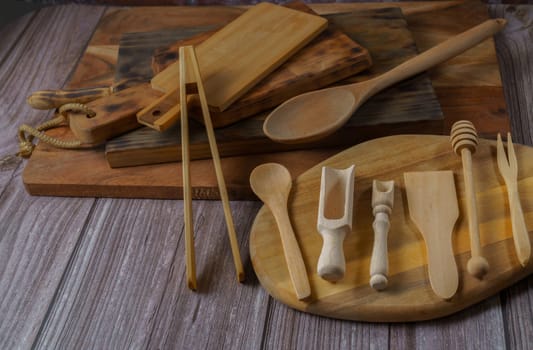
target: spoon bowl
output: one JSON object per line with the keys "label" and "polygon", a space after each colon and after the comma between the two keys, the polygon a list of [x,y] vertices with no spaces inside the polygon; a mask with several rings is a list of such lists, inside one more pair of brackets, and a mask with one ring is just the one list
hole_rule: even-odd
{"label": "spoon bowl", "polygon": [[274,163],[266,163],[255,168],[250,175],[250,185],[255,194],[272,210],[271,205],[276,204],[276,206],[280,204],[286,205],[286,201],[289,195],[292,185],[292,181],[290,173],[285,167],[280,164]]}
{"label": "spoon bowl", "polygon": [[345,88],[336,88],[332,88],[314,91],[299,95],[285,102],[273,111],[264,122],[263,129],[265,135],[276,142],[285,143],[311,142],[328,135],[335,131],[331,126],[338,124],[343,125],[351,116],[360,103],[351,91]]}

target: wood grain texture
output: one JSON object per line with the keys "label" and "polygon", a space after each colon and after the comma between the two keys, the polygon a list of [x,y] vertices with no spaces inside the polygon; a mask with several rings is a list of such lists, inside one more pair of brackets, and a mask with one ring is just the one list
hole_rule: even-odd
{"label": "wood grain texture", "polygon": [[[76,196],[138,198],[183,199],[181,168],[181,164],[171,163],[125,168],[110,169],[104,157],[103,147],[86,150],[62,150],[41,143],[35,150],[23,173],[23,181],[30,194],[37,195]],[[235,200],[256,198],[249,186],[248,177],[253,168],[262,163],[276,161],[290,168],[294,177],[318,162],[334,154],[338,148],[276,153],[267,153],[253,156],[229,157],[221,159],[222,167],[226,182],[229,198]],[[191,173],[195,174],[192,181],[194,199],[219,199],[219,195],[211,159],[191,162]],[[63,139],[72,139],[73,135],[67,127],[50,130],[49,135]]]}
{"label": "wood grain texture", "polygon": [[266,119],[263,130],[270,139],[283,143],[302,143],[317,140],[332,134],[344,125],[363,103],[379,92],[403,80],[424,72],[445,61],[492,37],[497,32],[503,28],[506,22],[504,19],[489,19],[473,27],[466,31],[454,36],[423,52],[382,75],[370,80],[358,83],[333,87],[305,93],[288,100],[276,108]]}
{"label": "wood grain texture", "polygon": [[[260,112],[276,106],[289,98],[305,92],[320,88],[360,72],[371,66],[371,59],[368,51],[339,29],[330,18],[326,17],[329,21],[328,28],[311,42],[296,53],[277,69],[259,82],[223,112],[212,110],[213,126],[218,127],[223,127]],[[160,49],[155,53],[152,65],[155,73],[162,71],[176,60],[178,47],[186,43],[177,42],[164,50]],[[312,14],[315,13],[302,2],[292,2],[285,5],[289,8]],[[372,15],[363,13],[353,13],[354,20],[362,26],[365,19]],[[190,38],[197,44],[208,39],[211,34],[206,33],[197,38]],[[197,99],[192,102],[197,111],[199,105]],[[146,122],[150,115],[146,115],[141,117]]]}
{"label": "wood grain texture", "polygon": [[[445,114],[445,128],[457,119],[468,119],[474,121],[479,127],[480,136],[494,137],[495,132],[504,132],[508,130],[508,121],[504,102],[501,87],[488,85],[489,86],[462,86],[456,87],[442,86],[436,90]],[[106,176],[99,173],[89,176],[78,174],[79,178],[60,188],[54,178],[54,184],[47,184],[49,178],[41,176],[34,177],[29,187],[33,194],[47,194],[46,186],[50,187],[54,194],[73,195],[79,195],[76,190],[83,190],[84,195],[91,195],[139,197],[154,196],[158,198],[180,198],[182,193],[178,190],[167,191],[167,184],[159,187],[150,180],[154,172],[153,168],[146,168],[142,167],[129,174],[122,172]],[[466,3],[455,8],[443,11],[449,18],[460,19],[462,27],[468,28],[471,18],[477,18],[479,12],[486,9],[480,4]],[[247,165],[256,164],[258,159],[276,161],[275,157],[259,158],[252,156],[253,160],[243,157],[233,158],[232,162],[239,158],[241,166],[236,167],[235,171],[243,175],[241,179],[235,178],[234,185],[241,186],[247,182],[247,177],[251,168],[247,169]],[[206,186],[209,175],[198,180],[199,187],[197,192],[198,198],[217,198],[218,192],[210,190],[215,184],[214,177],[211,176],[211,184]],[[347,131],[344,137],[352,143],[362,141],[356,137],[369,138],[380,136],[372,133],[372,126],[363,129],[355,135]],[[428,32],[429,15],[415,14],[415,33]],[[312,152],[306,153],[309,158],[305,160],[306,164],[314,164],[324,159],[322,151],[311,157]],[[252,198],[251,191],[247,188],[239,194],[230,192],[230,198]],[[132,20],[138,20],[141,24],[144,17],[137,12],[121,14]],[[374,98],[380,109],[377,115],[382,115],[386,110],[386,105],[383,100],[378,100],[379,95]],[[90,169],[89,173],[94,174],[93,168],[105,173],[108,165],[96,163]],[[412,131],[405,128],[406,124],[399,124],[394,127],[394,133],[406,133]],[[53,169],[58,173],[58,178],[65,178],[64,172],[54,162]],[[490,59],[490,55],[494,56],[494,52],[490,50],[482,50],[483,60]],[[116,184],[121,176],[126,179],[122,186],[112,187],[110,179]],[[439,36],[428,36],[433,45],[444,39]],[[296,153],[291,156],[287,154],[282,155],[284,161],[295,159],[300,154]],[[427,125],[421,124],[418,130],[422,132],[429,132],[433,130]],[[296,162],[287,162],[299,169],[295,172],[301,172],[301,159]],[[394,93],[390,90],[393,95],[402,91],[409,95],[409,89],[404,90],[400,84]],[[43,153],[45,162],[49,162],[53,153]],[[102,156],[87,154],[81,156],[96,159],[102,159]],[[104,184],[91,189],[97,179],[103,180]],[[376,118],[376,115],[366,114],[364,108],[359,112],[371,118]],[[142,190],[132,194],[130,185]],[[473,74],[482,76],[486,73],[475,73],[476,69],[472,68]],[[404,110],[408,113],[409,109],[402,105],[398,110]],[[65,162],[65,164],[77,164],[73,159]],[[245,143],[236,147],[242,147],[253,147]],[[380,74],[370,69],[369,75]],[[394,41],[396,37],[387,37],[389,41]],[[387,56],[386,49],[379,54]],[[174,12],[170,11],[169,17],[175,16]],[[183,19],[183,23],[190,24],[187,19]],[[448,32],[449,37],[457,32]],[[140,159],[145,159],[146,155],[141,155]],[[455,29],[446,27],[446,31]],[[357,79],[366,79],[365,75]],[[244,187],[238,187],[237,193]],[[122,26],[122,21],[115,18]],[[247,173],[240,173],[245,168]],[[213,174],[207,171],[203,174]],[[345,18],[343,14],[338,18]],[[439,29],[440,36],[443,31]],[[369,46],[363,42],[363,46]],[[107,28],[111,25],[106,23]],[[60,157],[64,160],[69,158]],[[97,30],[96,33],[103,34]],[[388,22],[383,18],[384,23]]]}
{"label": "wood grain texture", "polygon": [[144,105],[153,102],[163,94],[150,88],[148,83],[144,83],[122,90],[111,95],[88,102],[86,106],[96,114],[92,117],[88,117],[86,114],[75,111],[66,113],[69,115],[69,126],[76,138],[85,144],[96,145],[103,144],[108,140],[140,127],[136,118],[136,114]]}
{"label": "wood grain texture", "polygon": [[6,58],[10,53],[10,51],[17,42],[18,39],[23,35],[25,30],[34,18],[36,14],[35,12],[32,12],[20,17],[13,21],[7,23],[0,26],[0,32],[3,39],[0,44],[0,59],[2,60]]}
{"label": "wood grain texture", "polygon": [[[197,232],[203,238],[198,240],[197,250],[199,254],[197,262],[200,279],[198,295],[193,295],[181,286],[179,271],[180,262],[176,263],[175,271],[170,277],[170,282],[162,302],[162,306],[156,315],[157,324],[151,335],[150,348],[163,348],[167,347],[186,348],[191,347],[190,338],[196,339],[195,347],[199,349],[212,348],[260,348],[265,328],[265,320],[269,305],[266,293],[259,286],[251,267],[247,250],[248,246],[247,233],[251,225],[253,216],[259,206],[257,202],[241,202],[232,204],[232,209],[235,213],[236,230],[239,236],[247,280],[243,285],[234,283],[234,269],[230,254],[230,246],[220,225],[224,218],[219,202],[197,202]],[[209,336],[205,336],[207,330]],[[209,216],[204,215],[209,212]]]}
{"label": "wood grain texture", "polygon": [[[266,207],[260,210],[252,228],[250,238],[250,254],[254,268],[262,285],[277,299],[296,309],[336,318],[383,322],[425,320],[448,315],[493,295],[533,272],[533,263],[522,269],[514,252],[504,187],[495,167],[495,141],[480,140],[474,170],[485,175],[476,179],[481,206],[479,212],[483,251],[492,268],[481,282],[466,272],[466,263],[470,255],[466,221],[463,214],[459,220],[453,235],[453,248],[459,272],[459,288],[456,295],[449,301],[444,301],[432,292],[427,277],[426,255],[420,235],[413,227],[408,218],[406,199],[402,191],[395,199],[395,210],[392,214],[389,255],[391,262],[389,289],[378,294],[367,285],[372,238],[370,199],[372,179],[381,176],[396,180],[403,192],[402,174],[406,172],[451,169],[457,177],[462,173],[461,161],[454,155],[447,136],[426,136],[407,135],[377,139],[355,146],[312,168],[295,181],[292,200],[289,204],[291,219],[309,275],[313,299],[308,302],[297,301],[290,291],[289,280],[282,256],[279,236],[265,234],[273,231],[275,224]],[[314,225],[318,204],[318,193],[322,166],[343,168],[352,164],[357,167],[353,234],[347,236],[344,247],[347,261],[346,278],[333,285],[320,279],[312,268],[319,254],[321,242]],[[532,164],[523,164],[533,153],[533,148],[522,146],[516,150],[519,163],[523,165],[519,176],[521,186],[519,190],[524,195],[531,192]],[[460,213],[465,211],[464,185],[456,182]],[[532,202],[523,202],[527,225],[533,226],[530,213]]]}
{"label": "wood grain texture", "polygon": [[[261,342],[267,305],[267,295],[259,289],[246,254],[248,280],[243,284],[236,283],[229,244],[220,224],[224,219],[219,202],[199,201],[194,203],[198,282],[198,293],[193,293],[186,288],[183,225],[182,217],[173,213],[181,209],[182,203],[173,201],[152,201],[99,200],[89,221],[73,262],[58,293],[57,300],[62,300],[50,310],[49,317],[36,344],[38,348],[88,347],[109,348],[213,348],[223,346],[229,348],[258,348]],[[240,245],[243,252],[247,251],[246,235],[258,206],[255,202],[234,203]],[[192,346],[191,339],[196,339]]]}
{"label": "wood grain texture", "polygon": [[[430,77],[436,87],[447,86],[501,86],[500,76],[497,70],[498,64],[494,49],[494,41],[489,39],[458,56],[445,62],[430,70]],[[445,33],[452,31],[456,33],[462,32],[477,24],[481,23],[487,19],[488,13],[486,6],[480,2],[474,1],[466,1],[461,5],[440,11],[440,16],[429,16],[423,13],[415,14],[408,17],[411,31],[420,50],[424,51],[434,46],[446,37]],[[454,13],[454,20],[450,21],[445,18]],[[470,62],[476,62],[476,68],[472,69]],[[429,26],[435,29],[431,31],[424,30]]]}
{"label": "wood grain texture", "polygon": [[[208,278],[212,283],[205,289],[206,294],[192,295],[183,288],[183,263],[178,261],[173,267],[161,304],[154,316],[154,328],[140,332],[152,332],[148,348],[191,348],[190,338],[199,339],[198,348],[220,348],[220,344],[228,348],[290,348],[313,349],[333,348],[406,349],[497,348],[528,349],[533,329],[531,313],[531,277],[500,293],[501,298],[495,297],[446,318],[428,322],[411,324],[371,324],[329,319],[295,311],[276,301],[266,299],[266,293],[254,279],[248,284],[227,289],[223,286],[225,278]],[[505,101],[500,101],[501,87],[488,89],[486,94],[468,87],[457,89],[451,86],[448,90],[436,89],[446,115],[460,114],[478,118],[492,134],[498,124],[506,131]],[[102,307],[94,307],[88,315],[89,319],[77,318],[75,314],[68,314],[69,305],[83,303],[76,293],[69,293],[63,288],[48,316],[61,321],[56,323],[47,323],[44,341],[36,342],[37,348],[53,348],[55,343],[47,343],[51,329],[61,344],[77,344],[77,339],[90,345],[104,343],[98,340],[99,333],[95,333],[93,340],[89,339],[97,327],[85,328],[93,317],[101,319]],[[227,248],[218,248],[227,241],[220,229],[222,213],[216,203],[202,202],[202,227],[210,227],[210,237],[221,237],[220,240],[198,241],[225,257],[222,265],[218,259],[213,262],[211,254],[204,260],[208,276],[224,274],[230,280],[233,273],[231,260],[227,253]],[[496,39],[496,44],[502,43],[509,52],[508,61],[502,78],[505,89],[511,91],[515,81],[523,82],[530,78],[523,72],[531,64],[512,52],[518,47],[508,44],[523,34],[527,27],[521,26],[516,30]],[[24,224],[28,226],[39,220],[41,210],[27,210],[24,214],[2,204],[6,197],[0,197],[1,212],[8,210],[8,214],[1,214],[0,227]],[[19,73],[18,77],[40,77],[33,88],[57,88],[56,75],[48,72],[66,68],[57,62],[43,70],[30,69]],[[240,202],[231,204],[236,212],[237,232],[248,232],[253,217],[259,208],[259,202]],[[24,322],[24,327],[30,327],[40,315],[41,309],[2,319],[0,329],[4,330],[16,322]],[[68,34],[79,28],[79,21],[72,22],[67,20],[71,15],[75,20],[78,6],[70,6],[61,11],[61,28]],[[386,3],[361,4],[329,3],[312,5],[326,11],[365,8],[369,6],[390,6]],[[64,207],[62,218],[72,208],[70,199],[55,200],[47,197],[42,203],[50,207],[50,214]],[[113,335],[107,343],[128,344],[122,337],[142,338],[126,330],[131,321]],[[15,341],[15,345],[7,348],[30,348],[32,342],[17,336],[10,337],[2,330],[0,337],[1,345],[7,339]],[[0,153],[12,153],[16,145],[11,132],[7,130]],[[61,6],[45,11],[48,19],[40,22],[39,29],[54,27],[58,18],[48,11],[59,11]],[[121,208],[115,212],[118,218],[129,211],[122,201],[102,199],[98,201],[100,208],[107,200]],[[28,280],[11,285],[12,290],[25,290],[37,283]],[[160,201],[146,201],[146,206],[135,203],[132,210],[148,211]],[[105,279],[107,270],[100,268],[99,273],[90,273],[95,285]],[[421,8],[428,2],[394,3],[405,9]],[[37,236],[51,235],[51,241],[58,233],[55,227],[46,226]],[[46,48],[54,42],[44,38],[40,41],[41,52],[48,56]],[[115,309],[105,309],[108,319],[114,318],[111,314],[123,312],[118,302]],[[530,85],[524,84],[515,94],[528,97]],[[519,117],[528,113],[510,113],[516,126],[520,128]],[[113,294],[125,295],[129,292],[118,283],[113,285],[118,291]],[[139,292],[135,301],[144,306],[146,294]],[[19,91],[18,86],[26,84],[23,79],[17,79],[15,84],[11,85],[13,91]],[[115,225],[106,235],[113,237],[122,229]],[[254,276],[247,256],[245,265],[247,276]],[[527,19],[523,12],[531,14],[531,6],[521,6],[522,19]],[[135,22],[121,24],[130,32],[135,30]],[[107,279],[99,290],[111,288],[112,281]],[[19,113],[14,122],[25,120],[27,113]],[[36,258],[46,253],[43,248],[31,254]],[[13,164],[9,163],[7,180],[12,177]],[[39,278],[29,271],[25,276],[35,281]],[[228,303],[237,294],[242,303]],[[15,187],[20,186],[20,178],[17,174],[13,181]],[[196,8],[185,8],[187,14],[195,13]],[[516,15],[513,10],[506,14],[508,20]],[[62,39],[55,43],[69,45],[70,41]],[[111,72],[110,82],[115,69],[110,66],[104,66]],[[116,52],[116,41],[107,52]],[[71,220],[68,227],[70,232],[76,226]],[[166,229],[149,225],[155,232]],[[104,225],[113,226],[108,222],[115,219],[107,217]],[[453,15],[464,21],[460,11]],[[85,263],[77,259],[72,261],[73,265]],[[174,212],[175,207],[170,204],[167,212]],[[244,252],[246,248],[246,238],[242,238]],[[99,300],[99,306],[108,301],[103,298]],[[6,289],[3,284],[0,289],[2,296]],[[22,44],[30,39],[24,34]],[[65,319],[74,321],[71,328]],[[211,18],[194,18],[205,22]],[[156,220],[142,216],[154,224]],[[176,13],[173,8],[167,8],[170,13]],[[158,23],[152,22],[155,31]],[[232,9],[223,7],[222,12]],[[474,100],[468,102],[469,94]],[[474,108],[476,104],[485,108]],[[518,105],[517,109],[527,112]],[[48,78],[53,84],[46,84]],[[85,19],[93,18],[84,14]]]}
{"label": "wood grain texture", "polygon": [[[98,85],[105,86],[111,85],[114,81],[120,38],[125,33],[138,32],[141,25],[144,31],[154,31],[177,27],[177,23],[182,27],[219,25],[230,21],[243,11],[237,8],[212,6],[205,8],[205,12],[193,7],[157,7],[109,8],[96,29],[87,47],[87,52],[80,59],[78,68],[69,82],[69,88],[93,87]],[[159,19],[154,22],[154,18]]]}
{"label": "wood grain texture", "polygon": [[[138,348],[146,345],[148,341],[149,331],[154,320],[151,316],[157,309],[168,282],[167,279],[172,267],[174,259],[181,256],[184,250],[181,233],[183,225],[181,216],[170,214],[181,208],[181,203],[157,201],[137,201],[103,200],[98,202],[90,219],[85,226],[85,232],[80,241],[74,257],[75,263],[70,266],[65,277],[65,282],[58,290],[58,298],[63,301],[50,310],[49,318],[44,325],[37,345],[42,348],[59,347]],[[164,218],[157,219],[161,227],[154,229],[154,218],[160,213],[167,213]],[[124,329],[124,333],[118,334],[115,329]],[[106,327],[105,324],[114,324],[114,327]],[[182,286],[186,289],[184,280]],[[179,275],[183,275],[182,268]]]}
{"label": "wood grain texture", "polygon": [[[149,81],[153,76],[155,71],[152,68],[152,60],[155,53],[160,48],[165,47],[176,41],[181,40],[212,30],[215,26],[200,26],[191,28],[185,27],[169,28],[153,32],[146,32],[124,33],[120,39],[117,63],[117,70],[115,74],[115,80],[118,81],[125,78],[134,77],[140,77]],[[176,60],[178,55],[177,50],[173,58]]]}
{"label": "wood grain texture", "polygon": [[42,324],[46,318],[49,307],[54,301],[55,294],[80,236],[87,216],[95,199],[70,199],[66,200],[30,197],[20,186],[20,172],[18,172],[3,192],[0,207],[1,234],[0,239],[0,287],[1,295],[0,310],[3,316],[0,326],[0,345],[4,348],[29,348],[35,340]]}
{"label": "wood grain texture", "polygon": [[410,218],[424,239],[427,270],[429,282],[434,293],[439,297],[445,300],[450,300],[455,294],[458,288],[459,281],[457,267],[454,257],[452,239],[455,225],[459,215],[459,211],[453,170],[441,170],[439,171],[409,171],[403,173],[406,198]]}
{"label": "wood grain texture", "polygon": [[[101,8],[88,10],[83,7],[74,6],[75,10],[71,12],[68,7],[60,7],[56,9],[41,9],[25,32],[25,42],[19,42],[12,48],[9,56],[4,60],[0,70],[4,82],[0,88],[3,103],[0,106],[0,112],[3,116],[0,121],[0,127],[6,134],[15,136],[20,123],[35,124],[50,119],[50,115],[41,111],[35,111],[25,104],[25,98],[33,91],[42,89],[45,84],[61,86],[66,82],[68,74],[76,65],[79,54],[89,38],[96,23],[103,12]],[[82,32],[83,36],[76,38],[65,32],[60,22],[68,12],[72,17],[71,21],[82,23],[77,31]],[[4,137],[0,142],[2,148],[15,154],[17,145],[12,138]],[[42,50],[39,43],[47,38],[47,35],[54,35],[56,39],[52,42],[46,50]],[[54,69],[42,69],[40,65]],[[30,78],[21,80],[22,75]],[[86,15],[87,21],[81,21]],[[58,51],[64,53],[58,56]],[[46,26],[46,30],[41,29]]]}
{"label": "wood grain texture", "polygon": [[[533,49],[531,43],[533,39],[533,33],[528,29],[531,25],[530,6],[510,5],[494,5],[490,7],[491,16],[504,18],[508,20],[508,26],[497,36],[496,44],[500,67],[506,87],[505,96],[511,117],[511,127],[513,138],[518,142],[533,145],[533,99],[526,97],[532,95],[533,55]],[[521,74],[512,74],[517,71]]]}
{"label": "wood grain texture", "polygon": [[409,324],[403,323],[389,325],[390,349],[415,349],[419,350],[431,348],[441,350],[463,348],[473,349],[482,346],[495,349],[515,348],[507,345],[506,336],[506,324],[502,316],[500,298],[495,296],[455,314],[441,319]]}
{"label": "wood grain texture", "polygon": [[353,322],[326,318],[295,311],[276,301],[270,303],[270,306],[265,324],[265,332],[263,344],[264,349],[302,349],[318,350],[327,348],[332,349],[395,349],[389,345],[394,340],[389,337],[389,325],[383,324]]}
{"label": "wood grain texture", "polygon": [[[34,13],[18,18],[20,19],[13,21],[1,28],[0,35],[3,39],[0,44],[0,63],[7,59],[7,58],[20,39],[34,17]],[[0,152],[0,195],[11,179],[15,170],[22,162],[20,158],[15,156],[15,152],[10,153],[9,150],[13,151],[13,149],[8,149],[2,148],[2,152]],[[7,133],[5,136],[8,137]]]}
{"label": "wood grain texture", "polygon": [[[508,26],[496,39],[496,45],[503,83],[506,88],[504,91],[511,119],[512,132],[515,142],[529,145],[533,145],[533,135],[532,131],[533,119],[533,108],[531,98],[527,97],[532,95],[533,64],[532,60],[533,54],[531,43],[533,36],[530,29],[533,13],[531,5],[493,5],[489,6],[491,17],[502,17],[508,20]],[[510,348],[520,348],[525,349],[530,346],[530,340],[533,335],[533,326],[532,297],[533,293],[532,276],[506,290],[501,293],[503,319],[506,325],[505,338]]]}
{"label": "wood grain texture", "polygon": [[[74,199],[64,200],[29,197],[21,187],[21,171],[17,171],[20,160],[12,159],[0,164],[0,311],[3,316],[0,322],[0,348],[30,348],[35,340],[48,311],[72,254],[94,200],[90,199]],[[42,9],[31,16],[31,22],[25,17],[13,23],[12,29],[23,35],[16,37],[5,36],[10,40],[2,41],[10,50],[9,55],[3,56],[0,67],[0,76],[4,82],[0,88],[0,110],[3,116],[0,121],[1,155],[16,153],[16,130],[19,124],[24,122],[32,124],[41,122],[50,117],[47,112],[35,111],[25,105],[26,95],[48,83],[62,86],[73,69],[78,58],[103,12],[103,8],[85,8],[78,5]],[[65,26],[71,30],[65,32]]]}
{"label": "wood grain texture", "polygon": [[[327,27],[327,21],[320,17],[307,14],[275,5],[264,3],[260,3],[244,13],[196,47],[197,56],[201,68],[207,97],[210,107],[223,111],[246,92],[319,34]],[[177,87],[176,81],[178,77],[177,64],[174,63],[158,74],[151,81],[152,87],[168,93]]]}
{"label": "wood grain texture", "polygon": [[[426,75],[421,75],[389,89],[377,95],[361,108],[340,131],[329,137],[317,142],[300,145],[287,145],[273,142],[264,135],[263,126],[266,114],[260,114],[216,131],[217,142],[222,156],[227,156],[292,150],[296,149],[352,145],[357,142],[394,133],[415,133],[422,130],[427,133],[442,133],[442,115],[431,84]],[[416,55],[417,51],[402,14],[396,7],[375,11],[368,11],[328,16],[328,20],[357,42],[361,42],[372,53],[373,65],[370,69],[344,81],[344,83],[364,80],[384,72]],[[143,128],[109,141],[106,146],[106,157],[112,167],[119,167],[161,163],[180,160],[180,139],[174,127],[161,133]],[[191,159],[201,159],[209,157],[209,149],[203,128],[191,123]],[[193,115],[197,119],[202,117],[197,110]],[[252,98],[257,95],[253,90],[248,97]]]}

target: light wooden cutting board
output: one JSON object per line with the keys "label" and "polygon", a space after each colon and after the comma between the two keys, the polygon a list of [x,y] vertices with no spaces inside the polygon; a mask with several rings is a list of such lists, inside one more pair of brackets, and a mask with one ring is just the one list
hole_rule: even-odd
{"label": "light wooden cutting board", "polygon": [[[282,251],[281,242],[273,217],[265,205],[258,213],[250,233],[250,254],[255,272],[264,288],[277,300],[301,311],[336,318],[377,322],[397,322],[433,319],[461,310],[488,297],[533,272],[533,260],[523,269],[515,255],[506,189],[496,164],[496,142],[482,139],[473,158],[473,170],[476,183],[482,252],[490,264],[490,270],[481,282],[467,272],[466,267],[470,252],[465,192],[462,176],[461,158],[454,154],[447,136],[428,136],[404,135],[376,139],[353,147],[313,167],[295,180],[288,206],[293,227],[305,262],[311,285],[312,300],[308,302],[298,301],[294,294]],[[459,275],[459,287],[456,295],[449,301],[442,300],[432,290],[428,280],[425,245],[421,235],[409,218],[403,178],[404,171],[453,170],[459,203],[459,216],[452,239]],[[354,225],[352,231],[343,242],[346,261],[346,273],[344,279],[334,284],[321,279],[315,271],[323,240],[316,229],[321,170],[323,165],[339,168],[345,168],[355,163]],[[389,247],[389,280],[387,289],[378,293],[369,286],[369,267],[373,241],[371,198],[373,179],[395,180],[395,195],[388,241]],[[518,162],[519,190],[527,227],[533,230],[533,148],[515,145]]]}
{"label": "light wooden cutting board", "polygon": [[[325,17],[328,21],[328,28],[307,45],[293,55],[277,69],[263,79],[225,110],[221,112],[211,110],[211,117],[215,128],[223,127],[278,105],[291,97],[309,91],[321,88],[360,72],[370,67],[372,63],[368,50],[357,42],[344,27],[335,26],[335,21],[330,17]],[[216,30],[191,37],[187,40],[181,40],[168,47],[161,47],[154,51],[152,66],[155,74],[159,73],[177,60],[179,47],[186,45],[197,45],[208,39]],[[372,27],[372,20],[378,21],[385,15],[378,11],[361,11],[349,14],[357,24],[363,27],[367,25]],[[154,117],[148,112],[140,118],[141,123],[162,130],[174,123],[177,119],[164,124],[159,121],[154,127]],[[284,5],[289,8],[316,15],[308,6],[301,2],[294,1]],[[191,105],[197,113],[191,115],[203,123],[199,102],[196,98]],[[377,24],[375,29],[367,32],[379,31]]]}
{"label": "light wooden cutting board", "polygon": [[[259,81],[279,66],[293,54],[309,42],[327,27],[327,20],[319,16],[312,15],[269,3],[259,3],[195,48],[202,74],[202,78],[209,105],[217,110],[222,111]],[[153,89],[169,92],[177,88],[179,79],[178,63],[174,63],[158,74],[151,81]]]}

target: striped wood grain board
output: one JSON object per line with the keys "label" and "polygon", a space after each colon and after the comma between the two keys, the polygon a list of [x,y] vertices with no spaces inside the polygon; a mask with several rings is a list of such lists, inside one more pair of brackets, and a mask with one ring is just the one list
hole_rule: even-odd
{"label": "striped wood grain board", "polygon": [[[398,322],[424,320],[440,317],[456,312],[493,295],[533,272],[533,260],[523,269],[515,255],[506,187],[497,169],[496,160],[496,142],[481,139],[473,159],[473,169],[476,186],[482,255],[486,257],[491,268],[481,282],[467,272],[467,262],[470,257],[470,244],[461,158],[453,152],[448,136],[402,135],[377,139],[355,146],[328,159],[307,171],[295,180],[288,205],[292,225],[305,262],[311,285],[312,299],[306,302],[296,300],[285,262],[281,242],[273,216],[265,205],[260,210],[251,229],[250,240],[250,254],[255,271],[263,287],[276,299],[298,310],[336,318],[377,322]],[[452,238],[454,252],[459,274],[459,287],[457,293],[448,301],[439,298],[431,289],[427,273],[426,251],[422,236],[409,218],[403,175],[406,171],[452,170],[454,174],[460,213]],[[321,279],[315,271],[323,240],[316,229],[321,172],[324,165],[342,169],[355,164],[355,194],[352,232],[345,237],[344,246],[346,273],[343,279],[334,284]],[[389,275],[387,288],[379,293],[369,286],[369,268],[373,242],[371,198],[373,179],[395,180],[395,195],[388,241]],[[527,227],[533,229],[533,167],[533,148],[515,144],[519,170],[519,190]]]}

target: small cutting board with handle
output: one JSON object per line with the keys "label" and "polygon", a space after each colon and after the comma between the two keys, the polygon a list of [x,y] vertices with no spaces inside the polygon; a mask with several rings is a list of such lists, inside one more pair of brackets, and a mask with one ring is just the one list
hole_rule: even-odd
{"label": "small cutting board with handle", "polygon": [[[365,70],[371,66],[371,59],[368,50],[360,45],[338,27],[327,17],[329,21],[328,28],[274,71],[262,80],[224,111],[211,110],[214,128],[225,126],[278,105],[290,98],[299,94],[326,86]],[[187,40],[181,40],[166,48],[162,47],[154,52],[152,67],[156,74],[162,71],[176,61],[179,47],[186,45],[199,45],[217,31],[211,31],[196,36]],[[162,131],[177,121],[178,115],[173,119],[163,121],[159,118],[155,121],[153,116],[149,113],[143,116],[138,116],[141,123]],[[308,13],[315,14],[308,6],[300,2],[289,2],[286,7]],[[372,14],[361,11],[356,16],[362,22]],[[192,108],[199,112],[198,98],[192,102]]]}
{"label": "small cutting board with handle", "polygon": [[[222,111],[296,52],[308,43],[327,27],[327,20],[321,17],[269,3],[259,3],[220,30],[196,47],[197,56],[202,73],[207,99],[210,106],[217,110]],[[152,87],[167,93],[176,90],[178,86],[178,63],[176,62],[155,76],[151,81]]]}
{"label": "small cutting board with handle", "polygon": [[[533,272],[533,262],[522,268],[514,250],[510,215],[505,185],[496,166],[496,142],[482,139],[473,158],[473,166],[476,182],[482,251],[491,266],[490,270],[481,281],[467,272],[467,261],[471,257],[461,159],[454,154],[448,136],[412,135],[400,135],[372,140],[346,150],[315,166],[298,177],[294,182],[288,209],[294,231],[298,241],[310,280],[312,297],[308,302],[298,301],[294,295],[283,255],[279,236],[271,233],[276,231],[274,219],[266,207],[261,208],[255,219],[250,235],[250,255],[256,275],[263,286],[275,299],[301,311],[335,318],[379,322],[400,322],[432,319],[456,312],[493,295]],[[452,170],[456,186],[459,214],[451,240],[459,280],[457,291],[450,300],[444,300],[433,292],[428,276],[428,257],[423,237],[410,219],[403,173]],[[345,278],[335,283],[324,281],[315,270],[323,242],[316,228],[321,172],[322,166],[345,168],[352,165],[356,165],[353,223],[352,231],[343,242],[346,266]],[[389,179],[395,181],[396,187],[388,240],[389,275],[387,289],[378,292],[369,285],[369,271],[373,242],[371,198],[373,179]],[[517,145],[515,149],[519,165],[518,186],[530,238],[533,221],[533,148]]]}

